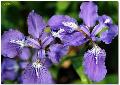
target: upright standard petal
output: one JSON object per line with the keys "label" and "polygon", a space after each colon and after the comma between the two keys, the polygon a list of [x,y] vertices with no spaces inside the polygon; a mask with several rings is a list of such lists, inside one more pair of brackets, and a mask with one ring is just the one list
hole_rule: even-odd
{"label": "upright standard petal", "polygon": [[90,50],[89,50],[84,54],[84,58],[83,65],[85,73],[88,77],[89,79],[93,81],[98,82],[104,79],[105,76],[107,72],[105,64],[105,60],[106,54],[104,49],[103,51],[100,47],[96,46],[94,47]]}
{"label": "upright standard petal", "polygon": [[48,51],[48,57],[53,63],[58,64],[60,61],[62,57],[66,55],[68,51],[68,47],[66,45],[66,47],[60,44],[53,44],[55,45],[51,45],[49,49],[51,51]]}
{"label": "upright standard petal", "polygon": [[44,20],[43,20],[41,16],[40,16],[36,13],[34,11],[33,9],[33,11],[29,13],[27,21],[28,25],[28,33],[30,34],[35,38],[39,38],[39,37],[46,26],[46,24]]}
{"label": "upright standard petal", "polygon": [[35,62],[31,65],[30,63],[28,66],[27,66],[22,75],[22,82],[25,84],[48,84],[53,83],[51,75],[47,68],[42,65],[42,64]]}
{"label": "upright standard petal", "polygon": [[9,31],[4,32],[3,36],[2,34],[1,45],[1,52],[3,56],[12,58],[19,54],[19,51],[21,47],[24,47],[25,43],[24,41],[25,39],[24,35],[20,32],[19,31],[10,29]]}
{"label": "upright standard petal", "polygon": [[109,44],[113,41],[111,40],[114,39],[118,34],[118,26],[117,25],[109,24],[108,27],[109,29],[104,32],[101,33],[100,38],[101,40],[107,44]]}
{"label": "upright standard petal", "polygon": [[98,10],[97,5],[96,5],[92,2],[83,2],[80,7],[80,11],[81,10],[79,14],[79,17],[84,20],[82,21],[84,22],[86,26],[91,27],[93,27],[95,25],[97,17],[98,17],[97,10]]}

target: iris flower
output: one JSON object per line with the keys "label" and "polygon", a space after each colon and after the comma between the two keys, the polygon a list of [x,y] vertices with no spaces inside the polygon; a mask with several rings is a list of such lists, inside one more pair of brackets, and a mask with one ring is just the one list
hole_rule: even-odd
{"label": "iris flower", "polygon": [[13,30],[11,29],[3,34],[2,37],[2,55],[6,57],[13,58],[17,56],[21,57],[24,60],[28,59],[29,53],[29,48],[35,49],[34,50],[34,56],[33,54],[31,61],[33,62],[29,62],[29,64],[28,65],[24,67],[23,65],[27,64],[26,63],[22,63],[20,64],[22,68],[24,68],[21,79],[22,83],[33,83],[31,84],[38,83],[53,83],[52,77],[49,71],[50,62],[57,64],[58,64],[62,57],[67,54],[68,48],[68,47],[58,43],[54,42],[54,38],[52,37],[51,33],[49,33],[45,32],[45,28],[47,28],[47,24],[45,22],[42,18],[41,16],[34,12],[34,10],[31,12],[30,12],[27,19],[28,29],[29,36],[24,36],[21,32],[17,30]]}
{"label": "iris flower", "polygon": [[[79,25],[78,24],[76,20],[68,16],[62,15],[56,15],[52,16],[48,23],[51,28],[53,31],[52,35],[55,37],[61,38],[60,39],[64,45],[73,46],[79,46],[83,44],[88,41],[92,42],[93,48],[87,51],[84,55],[83,67],[84,67],[85,74],[88,75],[89,79],[90,79],[97,82],[102,80],[105,76],[107,72],[105,64],[105,60],[106,54],[105,50],[100,48],[97,44],[96,42],[98,41],[100,42],[102,41],[106,43],[104,44],[110,44],[114,38],[118,35],[118,26],[114,24],[113,24],[112,20],[109,16],[105,15],[99,16],[97,12],[98,12],[98,8],[97,5],[92,2],[83,2],[80,7],[79,19],[80,17],[83,21],[83,24]],[[55,22],[52,22],[53,21]]]}

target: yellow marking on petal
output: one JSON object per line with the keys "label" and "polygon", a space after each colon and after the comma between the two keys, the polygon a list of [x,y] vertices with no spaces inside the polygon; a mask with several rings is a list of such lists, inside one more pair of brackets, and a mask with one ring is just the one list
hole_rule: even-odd
{"label": "yellow marking on petal", "polygon": [[51,32],[50,27],[46,27],[44,31],[47,33],[50,33]]}

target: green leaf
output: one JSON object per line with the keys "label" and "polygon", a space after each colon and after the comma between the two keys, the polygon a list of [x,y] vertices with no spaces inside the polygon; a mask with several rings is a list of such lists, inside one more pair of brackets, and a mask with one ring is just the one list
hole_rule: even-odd
{"label": "green leaf", "polygon": [[73,58],[72,61],[73,66],[79,76],[81,80],[81,83],[86,84],[86,83],[90,83],[90,81],[88,81],[87,77],[84,73],[84,71],[82,65],[82,60],[81,56],[79,57]]}
{"label": "green leaf", "polygon": [[13,84],[15,82],[10,80],[5,80],[4,83],[7,84]]}
{"label": "green leaf", "polygon": [[53,65],[50,69],[51,74],[53,78],[53,79],[57,79],[58,72],[59,68],[57,66]]}
{"label": "green leaf", "polygon": [[106,76],[102,81],[98,82],[94,82],[94,83],[99,84],[118,84],[118,75],[116,74],[110,74],[106,75]]}

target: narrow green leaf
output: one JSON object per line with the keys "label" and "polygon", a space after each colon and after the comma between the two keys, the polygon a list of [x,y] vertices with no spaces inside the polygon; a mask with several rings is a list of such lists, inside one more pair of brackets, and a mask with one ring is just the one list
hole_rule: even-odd
{"label": "narrow green leaf", "polygon": [[85,84],[89,83],[89,82],[86,75],[85,76],[84,71],[82,65],[82,58],[80,57],[75,57],[77,58],[73,58],[72,61],[73,66],[79,76],[81,80],[81,83]]}

